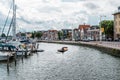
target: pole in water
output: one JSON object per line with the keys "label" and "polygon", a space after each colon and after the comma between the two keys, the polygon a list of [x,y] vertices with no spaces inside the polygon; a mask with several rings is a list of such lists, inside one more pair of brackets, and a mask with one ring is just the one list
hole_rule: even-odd
{"label": "pole in water", "polygon": [[17,54],[16,56],[17,52],[15,52],[14,57],[15,61],[15,65],[16,67],[16,63],[17,59],[16,61]]}
{"label": "pole in water", "polygon": [[27,48],[26,46],[25,57],[26,59],[27,57]]}
{"label": "pole in water", "polygon": [[22,53],[22,64],[23,62],[23,51]]}
{"label": "pole in water", "polygon": [[25,58],[27,58],[27,51],[25,51]]}
{"label": "pole in water", "polygon": [[37,44],[37,50],[39,48],[39,44]]}
{"label": "pole in water", "polygon": [[27,51],[27,45],[25,43],[25,58],[27,58],[27,53],[28,49]]}
{"label": "pole in water", "polygon": [[7,71],[9,75],[9,55],[7,55]]}
{"label": "pole in water", "polygon": [[32,54],[34,49],[32,48],[34,48],[32,43],[31,48],[31,52]]}

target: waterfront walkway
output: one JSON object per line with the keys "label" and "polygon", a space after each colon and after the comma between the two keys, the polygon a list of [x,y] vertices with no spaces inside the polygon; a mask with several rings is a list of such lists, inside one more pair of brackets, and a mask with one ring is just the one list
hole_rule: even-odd
{"label": "waterfront walkway", "polygon": [[95,44],[105,47],[116,49],[119,49],[120,51],[120,42],[100,42],[102,43],[98,42],[88,42],[88,44],[94,44],[95,46]]}
{"label": "waterfront walkway", "polygon": [[[54,42],[67,43],[74,43],[78,44],[76,43],[80,44],[78,43],[85,44],[92,45],[96,46],[94,45],[99,46],[109,48],[111,48],[115,49],[120,50],[120,42],[114,42],[102,41],[103,42],[97,41],[91,41],[87,42],[81,41],[47,41],[50,42]],[[45,40],[45,42],[46,42],[46,41]]]}

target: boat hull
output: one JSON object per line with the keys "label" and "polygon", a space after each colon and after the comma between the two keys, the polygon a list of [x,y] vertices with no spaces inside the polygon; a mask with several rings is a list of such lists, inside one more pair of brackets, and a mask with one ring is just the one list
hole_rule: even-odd
{"label": "boat hull", "polygon": [[0,56],[0,61],[3,61],[8,60],[8,56]]}
{"label": "boat hull", "polygon": [[[25,52],[17,52],[17,54],[16,52],[17,56],[23,56],[21,55],[25,56]],[[27,55],[30,55],[30,52],[27,52]]]}
{"label": "boat hull", "polygon": [[4,61],[9,59],[8,58],[12,57],[14,55],[12,53],[2,52],[0,52],[0,61]]}
{"label": "boat hull", "polygon": [[66,52],[63,50],[58,50],[58,52]]}

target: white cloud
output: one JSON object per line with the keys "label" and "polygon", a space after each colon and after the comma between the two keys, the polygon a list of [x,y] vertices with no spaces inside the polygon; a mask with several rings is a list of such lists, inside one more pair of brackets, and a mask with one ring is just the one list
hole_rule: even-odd
{"label": "white cloud", "polygon": [[[76,27],[77,28],[79,24],[87,23],[88,24],[98,24],[99,21],[98,20],[100,15],[105,15],[112,16],[112,12],[113,14],[115,10],[117,10],[118,5],[119,7],[120,1],[118,0],[15,0],[17,7],[17,24],[27,31],[37,30],[41,30],[56,29],[69,28],[72,26]],[[0,3],[0,13],[4,15],[0,15],[1,16],[7,16],[7,14],[9,10],[10,5],[12,1],[13,0],[8,0],[8,3],[7,0],[1,0]],[[92,19],[93,17],[93,21],[92,23]],[[95,20],[96,18],[96,22]]]}

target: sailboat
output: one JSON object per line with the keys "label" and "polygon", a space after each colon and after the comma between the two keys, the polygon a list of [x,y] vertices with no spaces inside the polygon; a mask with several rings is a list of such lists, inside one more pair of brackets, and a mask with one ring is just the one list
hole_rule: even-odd
{"label": "sailboat", "polygon": [[[36,49],[36,44],[33,44],[33,42],[28,43],[30,44],[23,43],[19,41],[15,40],[17,39],[16,36],[16,9],[15,0],[13,0],[13,14],[11,22],[8,30],[7,35],[5,42],[6,43],[2,43],[1,45],[2,47],[7,47],[9,51],[10,50],[11,52],[11,50],[15,51],[15,54],[19,56],[24,55],[25,55],[25,53],[26,51],[28,56],[30,54],[30,52],[29,54],[30,50]],[[11,28],[12,26],[13,37],[12,35],[12,40],[10,41],[8,41],[8,36]],[[10,9],[11,9],[11,8],[10,7]],[[5,45],[6,46],[4,46],[4,45]],[[24,48],[24,46],[25,46],[25,47]],[[23,52],[24,52],[24,53],[23,54]],[[1,56],[1,55],[0,54],[0,56]],[[6,55],[6,57],[7,57],[7,56]]]}
{"label": "sailboat", "polygon": [[[12,16],[12,19],[7,33],[7,36],[5,40],[4,43],[0,43],[0,48],[2,49],[2,52],[0,52],[0,61],[2,61],[2,60],[6,60],[14,55],[12,53],[10,53],[10,51],[9,52],[6,52],[6,50],[16,49],[16,46],[13,45],[13,44],[10,44],[10,42],[7,42],[8,34],[9,34],[10,30],[13,23],[13,33],[14,33],[13,37],[15,37],[16,32],[15,32],[15,21],[17,21],[15,19],[16,18],[16,14],[15,14],[16,12],[15,12],[16,11],[15,1],[13,0],[13,4],[11,5],[10,10],[9,9],[8,15],[6,19],[5,24],[3,28],[2,34],[3,33],[5,27],[9,16],[11,8],[13,7],[13,16]],[[6,49],[6,50],[5,49]]]}

